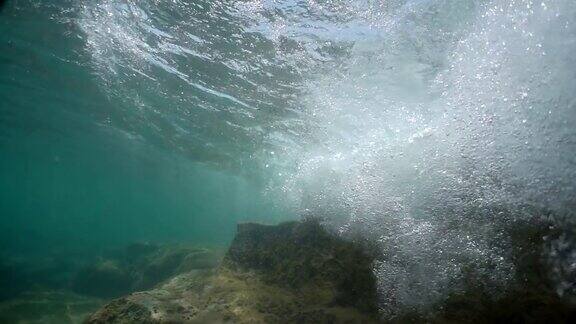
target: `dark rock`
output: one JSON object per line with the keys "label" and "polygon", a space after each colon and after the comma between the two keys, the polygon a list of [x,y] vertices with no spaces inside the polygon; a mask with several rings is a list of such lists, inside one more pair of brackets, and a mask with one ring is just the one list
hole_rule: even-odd
{"label": "dark rock", "polygon": [[72,288],[76,292],[87,295],[101,297],[115,297],[130,292],[133,282],[133,278],[127,270],[123,268],[121,264],[112,260],[101,260],[93,264],[89,265],[79,271],[73,282]]}
{"label": "dark rock", "polygon": [[73,273],[78,271],[71,262],[49,256],[24,258],[16,256],[0,258],[0,301],[18,297],[21,293],[39,289],[48,290],[56,290],[63,289],[68,287]]}
{"label": "dark rock", "polygon": [[142,264],[133,270],[140,274],[140,279],[135,284],[137,290],[141,290],[153,288],[156,284],[176,275],[182,273],[197,269],[204,269],[216,267],[219,263],[219,258],[213,253],[207,250],[194,248],[182,247],[164,247],[156,251],[143,260]]}
{"label": "dark rock", "polygon": [[461,291],[452,294],[434,309],[424,313],[406,313],[401,315],[398,322],[405,323],[419,323],[423,322],[438,323],[576,323],[576,303],[567,296],[560,296],[550,275],[553,271],[554,266],[547,257],[551,243],[563,236],[574,235],[570,226],[560,227],[545,219],[535,218],[529,221],[524,220],[509,224],[502,229],[511,240],[511,257],[516,270],[514,274],[515,280],[503,291],[496,292],[485,286],[485,282],[475,273],[475,269],[468,269],[467,274],[466,287]]}
{"label": "dark rock", "polygon": [[[284,223],[276,226],[253,224],[242,224],[221,266],[216,270],[196,270],[179,275],[167,281],[156,289],[132,294],[109,304],[88,319],[87,323],[127,323],[131,322],[178,323],[188,322],[199,323],[377,323],[376,292],[375,278],[372,272],[372,257],[356,244],[337,237],[328,232],[316,221]],[[168,261],[174,256],[166,255]],[[164,264],[173,264],[171,260]]]}
{"label": "dark rock", "polygon": [[[316,220],[290,222],[272,226],[248,223],[239,225],[237,234],[220,267],[210,271],[194,271],[174,277],[156,289],[133,294],[113,302],[90,317],[88,323],[123,323],[130,322],[181,323],[185,322],[202,323],[375,323],[379,321],[376,294],[376,279],[372,273],[373,253],[368,253],[364,245],[337,237],[324,229]],[[511,225],[507,236],[513,241],[511,255],[517,271],[517,281],[504,291],[498,292],[485,285],[482,277],[473,266],[464,270],[465,286],[442,301],[423,312],[419,310],[402,310],[387,320],[397,323],[576,323],[576,306],[567,299],[559,296],[549,275],[550,264],[544,253],[551,243],[546,243],[543,238],[552,242],[566,234],[545,223],[525,223]],[[175,264],[172,253],[168,253],[160,264]]]}
{"label": "dark rock", "polygon": [[162,282],[176,275],[193,270],[213,268],[219,264],[221,258],[219,254],[213,251],[200,248],[176,245],[156,245],[144,243],[131,244],[121,251],[114,251],[105,258],[101,258],[81,269],[74,278],[72,287],[75,292],[98,297],[117,297],[131,292],[150,289]]}
{"label": "dark rock", "polygon": [[326,231],[315,219],[301,222],[289,222],[274,226],[249,223],[239,225],[237,234],[224,260],[224,265],[229,268],[244,271],[257,271],[266,282],[292,288],[300,288],[307,285],[330,285],[336,293],[334,303],[343,306],[353,306],[363,311],[373,313],[377,312],[377,302],[376,279],[373,273],[373,258],[366,251],[356,244],[337,237]]}

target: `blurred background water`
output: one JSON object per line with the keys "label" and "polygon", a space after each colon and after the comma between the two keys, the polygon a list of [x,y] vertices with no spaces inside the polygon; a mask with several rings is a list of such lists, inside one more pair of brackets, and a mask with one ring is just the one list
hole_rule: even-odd
{"label": "blurred background water", "polygon": [[[262,197],[259,179],[243,177],[238,173],[221,167],[211,167],[201,155],[186,156],[167,145],[147,142],[142,135],[113,125],[115,117],[122,123],[121,109],[136,109],[103,87],[91,62],[91,53],[85,49],[85,36],[74,20],[80,5],[70,2],[52,3],[9,1],[2,12],[1,71],[1,152],[1,211],[2,251],[6,253],[43,254],[66,249],[91,248],[140,240],[187,240],[215,244],[228,241],[234,232],[235,223],[241,219],[266,220],[274,221],[279,213]],[[142,86],[142,95],[161,97]],[[143,121],[141,127],[153,127]]]}
{"label": "blurred background water", "polygon": [[[73,1],[6,0],[0,12],[0,255],[7,264],[48,258],[81,259],[108,248],[138,242],[187,242],[202,245],[224,245],[232,239],[236,222],[249,220],[273,223],[306,215],[321,216],[343,235],[357,231],[394,251],[395,259],[375,267],[383,290],[397,292],[397,304],[419,306],[441,299],[458,281],[465,261],[484,267],[498,288],[510,281],[509,240],[499,226],[531,219],[529,208],[549,211],[560,228],[573,229],[576,183],[576,59],[576,3],[566,0],[407,0],[371,1],[303,0],[137,1],[125,0]],[[576,251],[568,240],[557,266],[568,271],[558,278],[560,290],[574,291],[570,283]]]}

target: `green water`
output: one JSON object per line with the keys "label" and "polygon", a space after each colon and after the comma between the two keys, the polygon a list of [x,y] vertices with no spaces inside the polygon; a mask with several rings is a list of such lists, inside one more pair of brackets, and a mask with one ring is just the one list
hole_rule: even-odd
{"label": "green water", "polygon": [[[105,251],[138,242],[174,244],[183,243],[201,246],[226,246],[233,237],[237,223],[243,221],[258,221],[270,223],[294,217],[265,196],[261,179],[243,176],[236,171],[222,168],[170,149],[170,145],[137,139],[116,127],[102,126],[127,123],[118,107],[126,104],[106,93],[93,69],[78,30],[61,10],[72,3],[64,1],[58,5],[21,1],[8,1],[0,13],[0,154],[0,273],[4,299],[17,298],[27,291],[36,291],[69,289],[75,270],[88,260],[99,257]],[[24,303],[22,314],[33,311]]]}
{"label": "green water", "polygon": [[[374,266],[380,291],[392,298],[381,306],[424,310],[460,288],[466,269],[471,263],[496,291],[510,286],[516,238],[508,235],[518,225],[532,224],[534,214],[548,219],[559,231],[574,232],[576,185],[576,81],[574,52],[576,48],[576,2],[568,0],[437,0],[347,1],[125,0],[11,0],[0,6],[0,281],[4,302],[23,300],[27,306],[45,294],[47,300],[67,300],[74,273],[86,263],[134,243],[179,244],[214,247],[226,246],[233,238],[238,221],[273,223],[305,216],[320,216],[328,227],[343,235],[361,235],[392,256]],[[569,233],[546,245],[555,289],[562,296],[574,295],[576,240]]]}
{"label": "green water", "polygon": [[220,172],[195,164],[176,155],[162,155],[152,149],[137,149],[106,142],[105,138],[70,139],[54,137],[44,138],[31,135],[11,139],[1,147],[5,156],[1,163],[2,209],[4,216],[2,220],[2,246],[3,252],[48,253],[70,248],[76,249],[128,243],[132,241],[186,241],[215,244],[224,243],[232,238],[236,221],[263,220],[275,221],[278,213],[266,199],[261,197],[258,185],[229,173]]}

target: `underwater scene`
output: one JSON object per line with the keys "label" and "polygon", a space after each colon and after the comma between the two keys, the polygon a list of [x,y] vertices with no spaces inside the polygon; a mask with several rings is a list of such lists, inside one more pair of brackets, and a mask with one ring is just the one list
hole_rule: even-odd
{"label": "underwater scene", "polygon": [[0,2],[0,323],[576,323],[576,0],[9,0]]}

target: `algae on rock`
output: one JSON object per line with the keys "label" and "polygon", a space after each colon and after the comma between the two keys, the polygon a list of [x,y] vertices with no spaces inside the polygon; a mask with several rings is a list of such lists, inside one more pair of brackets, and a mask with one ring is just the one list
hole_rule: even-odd
{"label": "algae on rock", "polygon": [[[343,239],[326,231],[315,219],[299,222],[289,222],[273,226],[249,223],[239,225],[237,234],[219,268],[212,270],[195,270],[175,277],[156,289],[132,294],[110,303],[89,318],[87,323],[350,323],[374,323],[384,321],[379,317],[377,305],[376,279],[373,273],[373,263],[376,256],[385,262],[385,256],[370,252],[366,245]],[[407,309],[399,310],[394,318],[386,318],[387,323],[489,323],[500,322],[523,323],[572,323],[576,321],[576,305],[558,295],[548,277],[548,264],[543,255],[545,247],[542,237],[554,238],[560,234],[546,223],[536,221],[532,224],[519,223],[507,233],[513,242],[511,253],[517,272],[517,281],[498,295],[488,289],[474,267],[467,269],[466,287],[456,292],[424,313]]]}
{"label": "algae on rock", "polygon": [[88,319],[88,323],[310,323],[376,323],[377,313],[376,282],[372,270],[373,258],[356,245],[328,233],[315,221],[285,223],[275,226],[252,224],[239,224],[237,235],[218,270],[196,270],[175,277],[160,287],[149,291],[136,293],[111,302]]}
{"label": "algae on rock", "polygon": [[216,251],[193,247],[177,245],[158,245],[137,243],[115,252],[108,256],[102,257],[81,269],[76,275],[72,283],[72,287],[75,292],[88,295],[102,297],[117,297],[131,292],[149,289],[162,282],[176,275],[197,269],[207,269],[216,267],[220,263],[221,255]]}
{"label": "algae on rock", "polygon": [[336,292],[331,302],[337,305],[355,307],[367,313],[377,313],[377,302],[376,279],[373,273],[373,258],[363,249],[354,243],[335,236],[324,230],[318,222],[311,220],[302,222],[291,222],[273,226],[249,223],[239,225],[237,234],[229,250],[224,259],[224,266],[233,269],[243,271],[257,271],[262,279],[266,282],[290,288],[304,288],[312,285],[321,286]]}

